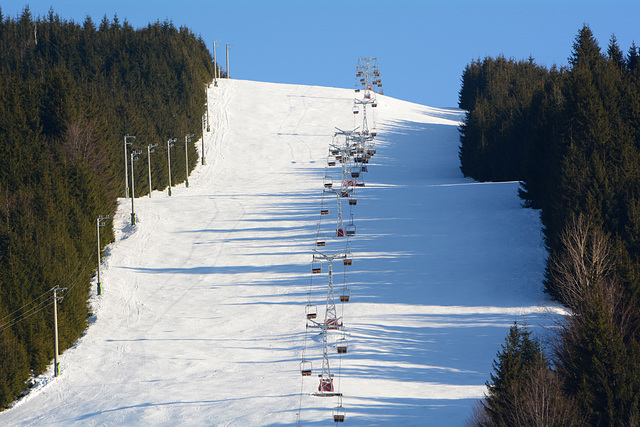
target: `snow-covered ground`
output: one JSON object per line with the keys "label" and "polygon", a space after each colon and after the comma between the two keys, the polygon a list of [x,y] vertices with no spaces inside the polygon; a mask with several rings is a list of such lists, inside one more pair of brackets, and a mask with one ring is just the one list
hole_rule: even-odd
{"label": "snow-covered ground", "polygon": [[[135,200],[139,225],[129,226],[130,201],[122,199],[114,223],[117,239],[108,249],[102,268],[103,295],[91,297],[95,315],[85,335],[60,357],[62,375],[54,380],[48,372],[34,391],[11,409],[0,414],[0,425],[292,425],[299,419],[301,425],[331,425],[336,399],[310,396],[318,388],[317,370],[321,365],[321,338],[315,329],[306,334],[304,309],[311,279],[310,268],[328,147],[335,128],[352,129],[358,116],[352,114],[353,90],[229,80],[209,89],[212,132],[205,135],[206,166],[198,166],[190,179],[190,187],[176,186],[171,197],[161,191]],[[516,183],[477,183],[462,177],[458,165],[458,125],[464,114],[459,110],[431,108],[378,95],[377,121],[377,154],[372,158],[358,202],[351,210],[358,232],[350,242],[355,259],[348,272],[352,300],[338,308],[349,334],[349,353],[341,357],[331,348],[330,361],[349,425],[411,425],[458,426],[468,417],[475,399],[482,397],[494,358],[512,322],[525,320],[533,326],[548,324],[541,287],[545,256],[537,211],[521,208]],[[326,276],[324,282],[314,276],[311,297],[321,310],[326,296]],[[299,367],[304,344],[316,371],[311,377],[301,377]],[[341,264],[335,282],[344,272]]]}

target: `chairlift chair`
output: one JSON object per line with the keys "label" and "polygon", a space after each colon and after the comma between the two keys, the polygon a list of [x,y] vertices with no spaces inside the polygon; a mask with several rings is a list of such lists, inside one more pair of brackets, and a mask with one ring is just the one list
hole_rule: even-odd
{"label": "chairlift chair", "polygon": [[332,188],[333,183],[333,179],[329,176],[327,174],[324,178],[324,187],[327,188]]}
{"label": "chairlift chair", "polygon": [[348,252],[345,256],[345,257],[343,260],[343,265],[346,266],[351,266],[353,263],[353,258],[351,254],[349,253]]}
{"label": "chairlift chair", "polygon": [[353,206],[357,205],[357,198],[354,193],[349,198],[348,204],[351,206]]}
{"label": "chairlift chair", "polygon": [[303,376],[311,376],[312,372],[312,365],[311,361],[308,361],[303,359],[300,365],[300,369],[302,377]]}
{"label": "chairlift chair", "polygon": [[350,291],[346,285],[345,286],[342,290],[341,290],[339,298],[340,298],[340,302],[349,302],[350,300]]}
{"label": "chairlift chair", "polygon": [[341,397],[338,406],[333,408],[332,415],[333,413],[333,418],[334,422],[344,422],[346,417],[346,409],[342,406],[342,402]]}
{"label": "chairlift chair", "polygon": [[336,158],[333,156],[328,156],[327,161],[328,166],[335,166],[336,164]]}
{"label": "chairlift chair", "polygon": [[317,236],[316,245],[318,247],[322,247],[326,246],[326,239],[324,235],[325,234],[320,234]]}
{"label": "chairlift chair", "polygon": [[348,236],[354,236],[356,233],[356,227],[354,223],[353,222],[353,214],[352,217],[351,221],[345,228],[345,234]]}
{"label": "chairlift chair", "polygon": [[320,214],[323,215],[328,215],[329,213],[329,208],[327,203],[323,201],[324,202],[321,202],[320,210]]}
{"label": "chairlift chair", "polygon": [[336,343],[336,348],[338,353],[341,354],[346,354],[348,349],[347,341],[346,337],[343,336],[343,337],[337,340]]}
{"label": "chairlift chair", "polygon": [[312,262],[312,267],[311,265],[312,273],[313,274],[318,274],[322,272],[322,266],[320,262]]}
{"label": "chairlift chair", "polygon": [[315,319],[317,316],[317,307],[316,305],[308,304],[307,305],[305,308],[305,314],[307,319]]}
{"label": "chairlift chair", "polygon": [[358,107],[354,105],[353,109],[352,110],[353,114],[357,114],[359,113],[359,109]]}

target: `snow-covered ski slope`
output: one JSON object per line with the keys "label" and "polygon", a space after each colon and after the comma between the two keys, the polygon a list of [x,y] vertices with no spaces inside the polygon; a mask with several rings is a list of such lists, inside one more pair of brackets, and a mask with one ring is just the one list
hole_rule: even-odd
{"label": "snow-covered ski slope", "polygon": [[[40,380],[41,385],[10,410],[0,413],[0,425],[293,425],[299,415],[300,425],[331,425],[335,399],[310,396],[318,387],[317,370],[321,365],[321,336],[310,331],[306,355],[314,362],[314,375],[302,378],[299,369],[305,333],[305,308],[328,146],[336,128],[353,129],[353,90],[229,80],[208,89],[212,132],[205,135],[206,164],[195,169],[188,188],[176,185],[171,198],[164,191],[136,199],[138,226],[129,226],[130,202],[122,198],[114,224],[118,240],[107,249],[102,268],[103,295],[91,297],[95,315],[85,335],[60,357],[62,376],[51,380],[51,371]],[[331,348],[330,361],[349,425],[459,426],[469,416],[474,401],[483,395],[494,357],[515,319],[536,326],[547,322],[540,289],[545,257],[537,211],[521,208],[516,183],[477,183],[461,176],[458,159],[458,126],[464,115],[460,110],[432,108],[378,95],[376,151],[352,212],[358,232],[351,242],[354,261],[348,272],[352,301],[339,307],[349,337],[349,353],[340,357]],[[315,280],[312,296],[322,314],[327,285]],[[181,159],[179,144],[173,161]]]}

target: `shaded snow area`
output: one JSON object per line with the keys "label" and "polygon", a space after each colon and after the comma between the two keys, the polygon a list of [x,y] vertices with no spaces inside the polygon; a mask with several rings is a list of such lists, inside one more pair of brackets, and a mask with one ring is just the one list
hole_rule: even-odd
{"label": "shaded snow area", "polygon": [[[315,397],[322,360],[322,332],[306,328],[305,306],[310,298],[322,317],[327,296],[327,273],[311,274],[328,148],[337,127],[346,131],[360,125],[363,116],[353,114],[354,90],[230,80],[209,88],[211,132],[205,134],[206,165],[196,167],[188,186],[176,185],[170,198],[165,190],[134,201],[139,223],[130,227],[130,201],[122,198],[114,222],[116,241],[107,248],[102,267],[103,295],[90,298],[94,314],[86,334],[60,357],[62,375],[54,379],[48,371],[28,396],[0,415],[0,425],[234,425],[331,425],[338,397]],[[458,126],[464,116],[461,110],[432,108],[378,95],[378,107],[369,111],[369,126],[376,125],[376,154],[369,163],[356,206],[343,206],[344,223],[354,220],[358,233],[349,239],[354,260],[350,268],[334,262],[336,308],[344,323],[349,346],[347,354],[337,354],[335,344],[342,332],[328,331],[328,355],[336,390],[343,394],[341,403],[346,412],[345,425],[460,426],[469,415],[475,400],[483,396],[493,361],[512,323],[525,320],[540,333],[550,322],[541,288],[545,257],[538,212],[522,208],[517,195],[518,183],[477,183],[460,175],[458,156]],[[347,274],[351,295],[348,304],[336,299]],[[313,376],[300,375],[302,354],[313,363]],[[180,144],[173,153],[180,162]]]}

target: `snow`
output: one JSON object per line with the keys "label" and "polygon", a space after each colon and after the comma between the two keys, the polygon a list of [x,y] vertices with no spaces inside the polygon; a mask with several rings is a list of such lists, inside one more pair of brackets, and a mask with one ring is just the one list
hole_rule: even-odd
{"label": "snow", "polygon": [[[208,90],[213,132],[205,134],[206,165],[197,167],[186,186],[176,185],[170,198],[165,191],[136,199],[137,226],[129,226],[130,201],[121,198],[114,224],[117,240],[109,246],[102,267],[103,295],[90,298],[94,314],[85,335],[60,357],[62,375],[53,379],[51,370],[41,377],[30,394],[0,416],[0,425],[292,425],[326,425],[330,425],[337,399],[310,396],[317,389],[322,340],[316,329],[306,333],[304,309],[310,284],[321,317],[326,296],[326,274],[311,278],[310,269],[328,146],[336,127],[351,130],[362,117],[352,114],[353,90],[222,79]],[[359,204],[351,209],[358,233],[351,241],[354,261],[348,272],[352,301],[337,305],[348,332],[349,352],[341,357],[331,347],[330,360],[349,425],[462,425],[476,399],[482,398],[495,356],[512,322],[525,320],[537,330],[550,323],[550,310],[541,291],[545,257],[538,211],[522,208],[517,195],[518,183],[478,183],[462,177],[458,165],[458,127],[464,113],[460,110],[432,108],[379,95],[374,115],[377,126],[377,151],[365,175],[366,187],[358,190]],[[299,368],[304,345],[315,367],[313,376],[301,377]],[[341,265],[333,268],[336,288],[344,273]],[[332,346],[338,333],[330,332],[329,341]],[[172,154],[180,156],[180,143]]]}

